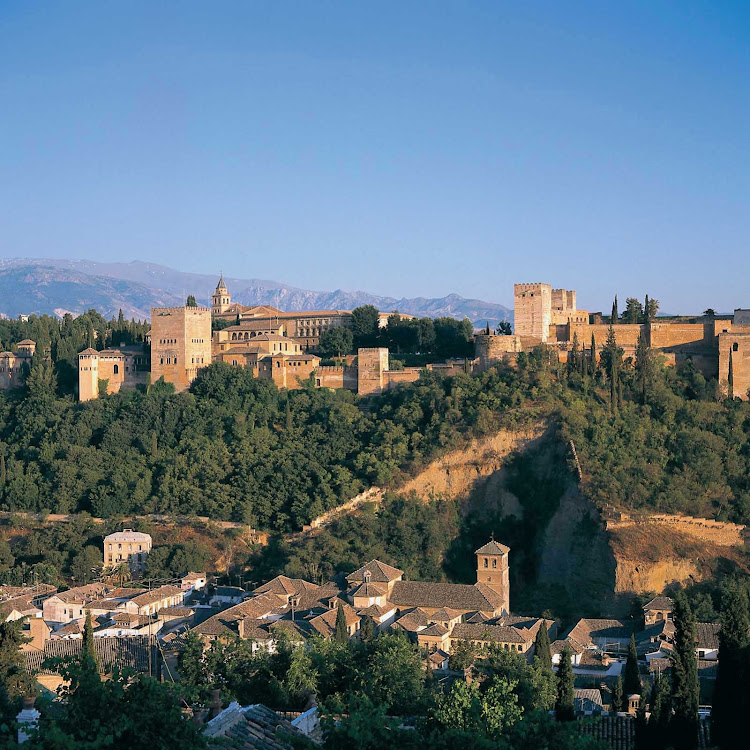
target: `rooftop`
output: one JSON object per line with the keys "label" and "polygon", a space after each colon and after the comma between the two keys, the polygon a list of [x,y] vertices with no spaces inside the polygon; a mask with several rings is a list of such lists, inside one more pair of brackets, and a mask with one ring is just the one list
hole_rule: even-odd
{"label": "rooftop", "polygon": [[494,612],[502,607],[503,601],[502,596],[484,584],[469,585],[465,584],[435,583],[410,581],[395,581],[389,600],[394,604],[403,607],[422,607],[439,609],[446,607],[462,611],[489,611]]}

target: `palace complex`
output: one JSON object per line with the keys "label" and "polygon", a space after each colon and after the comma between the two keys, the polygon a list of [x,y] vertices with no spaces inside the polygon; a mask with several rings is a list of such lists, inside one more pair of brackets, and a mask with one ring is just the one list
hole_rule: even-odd
{"label": "palace complex", "polygon": [[[316,387],[346,389],[369,396],[418,379],[423,368],[390,369],[388,348],[362,348],[333,365],[323,365],[316,351],[322,334],[333,328],[352,326],[352,312],[339,310],[285,312],[269,306],[248,307],[233,303],[222,277],[213,295],[211,307],[191,306],[152,309],[151,326],[146,346],[121,346],[98,350],[89,347],[79,354],[79,398],[83,401],[163,379],[180,391],[187,389],[201,369],[213,362],[248,368],[260,379],[273,380],[279,388],[295,389],[310,381]],[[579,309],[575,290],[555,289],[541,282],[514,285],[514,333],[506,336],[485,331],[475,334],[475,359],[429,364],[425,367],[449,375],[461,372],[478,373],[499,362],[514,364],[519,354],[543,346],[554,351],[563,363],[572,349],[600,356],[612,322],[608,316]],[[676,365],[688,360],[708,378],[717,378],[724,394],[747,400],[750,387],[750,309],[736,309],[733,315],[709,315],[656,318],[647,322],[627,323],[617,320],[612,328],[625,357],[634,358],[639,339],[663,356],[666,365]],[[17,351],[0,353],[0,390],[20,386],[34,354],[35,342],[26,340],[17,343]],[[381,314],[377,325],[387,324],[387,315]]]}

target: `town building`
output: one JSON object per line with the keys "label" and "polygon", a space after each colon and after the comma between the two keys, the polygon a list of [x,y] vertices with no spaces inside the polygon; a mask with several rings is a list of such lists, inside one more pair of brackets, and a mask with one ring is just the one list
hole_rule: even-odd
{"label": "town building", "polygon": [[132,573],[140,574],[145,568],[147,558],[152,546],[152,540],[151,535],[129,529],[107,535],[103,542],[103,553],[104,567],[113,567],[125,562],[129,565]]}
{"label": "town building", "polygon": [[16,352],[6,351],[0,353],[0,390],[7,390],[22,386],[26,375],[30,368],[32,359],[36,349],[36,342],[26,339],[16,343]]}

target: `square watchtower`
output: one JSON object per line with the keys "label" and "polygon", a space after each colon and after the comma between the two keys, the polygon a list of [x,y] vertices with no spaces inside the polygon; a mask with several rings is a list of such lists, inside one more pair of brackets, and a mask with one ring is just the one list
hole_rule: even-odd
{"label": "square watchtower", "polygon": [[510,583],[509,578],[509,556],[510,548],[497,542],[493,539],[475,552],[477,559],[477,582],[486,585],[502,596],[502,608],[505,612],[510,613],[509,598]]}

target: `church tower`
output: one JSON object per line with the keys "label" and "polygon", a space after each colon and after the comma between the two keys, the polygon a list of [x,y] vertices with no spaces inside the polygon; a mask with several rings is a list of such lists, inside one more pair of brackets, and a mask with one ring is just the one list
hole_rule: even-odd
{"label": "church tower", "polygon": [[222,275],[214,293],[212,296],[212,315],[218,315],[223,314],[229,307],[231,303],[231,296],[228,291],[224,282]]}
{"label": "church tower", "polygon": [[510,613],[509,598],[509,556],[510,548],[497,542],[493,539],[477,550],[477,582],[486,585],[502,596],[502,608],[506,613]]}

